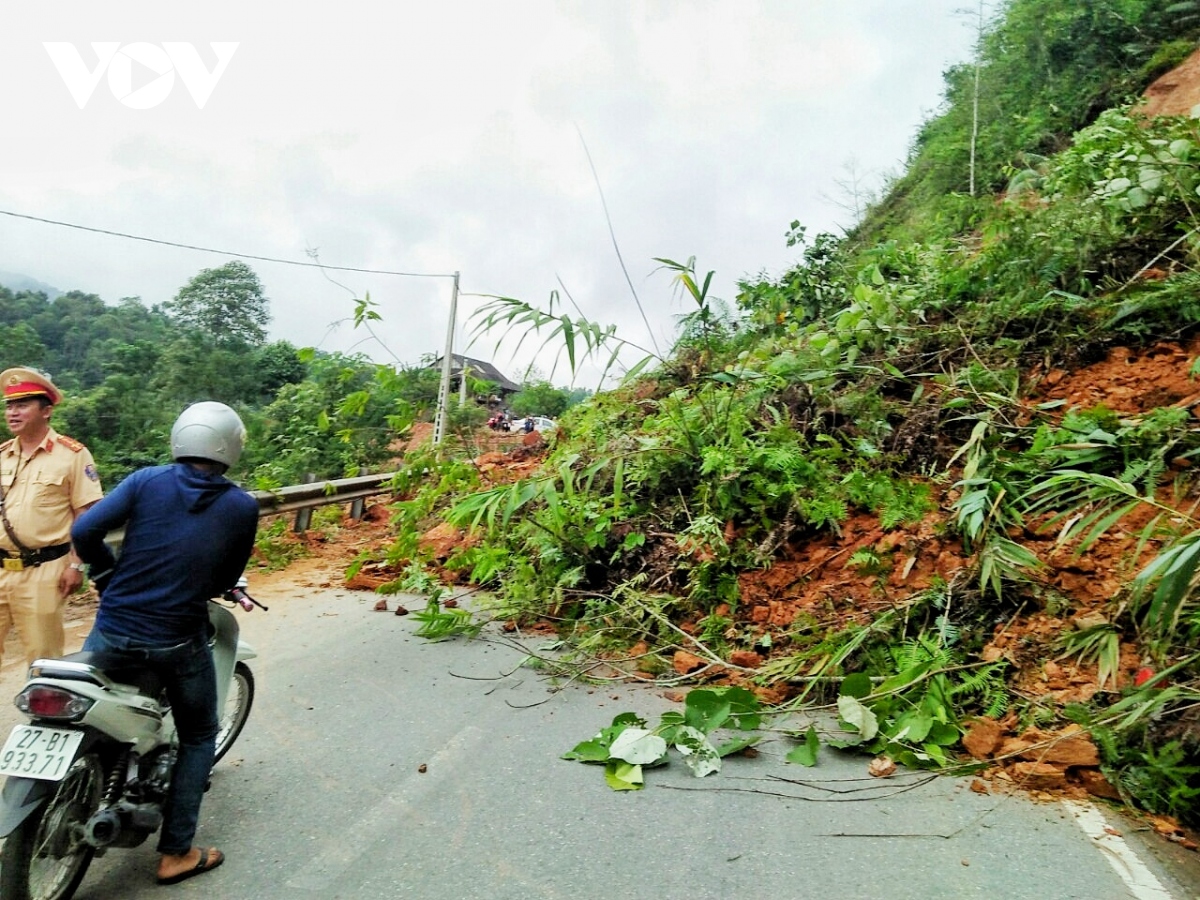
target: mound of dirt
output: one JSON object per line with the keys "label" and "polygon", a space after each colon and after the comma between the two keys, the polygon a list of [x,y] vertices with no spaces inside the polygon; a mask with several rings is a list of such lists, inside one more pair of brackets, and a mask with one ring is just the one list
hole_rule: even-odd
{"label": "mound of dirt", "polygon": [[1197,50],[1180,65],[1156,80],[1145,90],[1145,102],[1138,107],[1138,111],[1150,116],[1177,115],[1195,117],[1200,117],[1200,50]]}

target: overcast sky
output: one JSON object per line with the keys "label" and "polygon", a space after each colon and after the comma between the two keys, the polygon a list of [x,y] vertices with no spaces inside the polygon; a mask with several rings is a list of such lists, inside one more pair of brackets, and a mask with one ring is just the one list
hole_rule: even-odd
{"label": "overcast sky", "polygon": [[[312,250],[328,265],[425,273],[460,273],[464,294],[501,294],[543,304],[562,281],[588,318],[615,325],[630,341],[651,344],[616,256],[601,201],[602,189],[619,248],[660,348],[669,345],[675,318],[689,310],[653,257],[695,258],[701,271],[715,270],[714,293],[732,302],[737,280],[761,272],[778,274],[797,258],[783,237],[793,218],[815,233],[851,223],[850,198],[841,187],[853,169],[870,184],[899,169],[918,125],[939,107],[944,69],[969,59],[972,31],[961,0],[661,0],[657,2],[484,0],[302,4],[100,2],[10,3],[0,35],[0,210],[192,245],[306,262]],[[339,287],[316,270],[250,260],[265,285],[273,313],[271,338],[413,363],[444,348],[451,281],[331,271]],[[25,274],[61,288],[162,303],[199,271],[232,258],[120,239],[0,215],[0,270]],[[533,354],[488,340],[467,350],[519,378]],[[365,291],[378,303],[380,347],[346,320]],[[464,295],[459,309],[464,320],[483,300]]]}

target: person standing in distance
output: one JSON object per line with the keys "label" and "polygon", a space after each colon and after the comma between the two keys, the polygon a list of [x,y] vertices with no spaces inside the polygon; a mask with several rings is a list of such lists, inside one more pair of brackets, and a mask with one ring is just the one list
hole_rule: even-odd
{"label": "person standing in distance", "polygon": [[49,423],[62,394],[46,375],[33,369],[21,367],[0,372],[0,385],[5,403],[6,423],[13,437],[0,446],[0,647],[15,624],[30,664],[35,658],[63,656],[64,648],[63,616],[67,597],[82,585],[84,566],[72,551],[69,534],[74,519],[103,496],[100,481],[91,453],[83,444],[60,434]]}
{"label": "person standing in distance", "polygon": [[[193,848],[202,797],[213,763],[219,726],[215,669],[208,641],[208,601],[235,586],[253,550],[258,514],[257,501],[223,475],[237,461],[245,444],[245,427],[234,410],[222,403],[207,401],[190,405],[175,421],[170,438],[174,464],[137,470],[76,521],[71,533],[80,557],[90,566],[101,599],[93,630],[83,646],[86,651],[117,651],[156,671],[164,682],[179,736],[179,749],[164,809],[157,874],[159,884],[173,884],[222,865],[225,855],[215,848]],[[103,538],[122,526],[125,530],[120,556],[115,560]]]}

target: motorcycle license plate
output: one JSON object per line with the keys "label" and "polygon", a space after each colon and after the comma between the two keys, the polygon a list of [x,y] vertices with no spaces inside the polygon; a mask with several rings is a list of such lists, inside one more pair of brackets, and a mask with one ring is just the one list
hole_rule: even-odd
{"label": "motorcycle license plate", "polygon": [[44,780],[57,781],[63,779],[84,736],[81,731],[34,726],[19,725],[14,728],[0,753],[0,775],[16,776]]}

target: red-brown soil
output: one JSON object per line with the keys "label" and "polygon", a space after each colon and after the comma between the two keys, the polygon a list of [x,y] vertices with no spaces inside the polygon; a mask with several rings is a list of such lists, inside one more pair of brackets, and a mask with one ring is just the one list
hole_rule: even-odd
{"label": "red-brown soil", "polygon": [[[771,567],[739,576],[740,602],[735,610],[724,609],[749,636],[772,635],[772,645],[788,653],[787,631],[800,620],[810,628],[841,628],[853,622],[866,623],[886,609],[899,608],[938,579],[967,588],[973,560],[947,526],[956,495],[949,480],[932,484],[939,508],[915,525],[884,531],[874,515],[852,514],[837,530],[783,547]],[[1088,700],[1101,690],[1118,690],[1128,685],[1144,662],[1133,643],[1122,643],[1116,682],[1100,687],[1097,666],[1062,656],[1058,641],[1065,631],[1108,619],[1111,601],[1141,563],[1157,550],[1153,541],[1143,548],[1141,560],[1134,560],[1138,532],[1148,517],[1136,513],[1078,557],[1069,549],[1056,549],[1054,533],[1041,534],[1031,527],[1012,536],[1044,561],[1043,586],[1060,598],[1052,610],[1032,596],[996,626],[983,652],[984,660],[1007,659],[1015,669],[1011,687],[1022,697],[1058,704]],[[1065,400],[1056,413],[1102,406],[1127,419],[1168,404],[1200,411],[1200,390],[1188,373],[1200,352],[1200,338],[1184,344],[1162,343],[1141,351],[1115,347],[1104,360],[1070,373],[1058,370],[1029,372],[1033,386],[1028,406]],[[980,720],[971,727],[964,743],[969,753],[987,765],[971,789],[984,792],[1019,786],[1039,794],[1113,796],[1114,791],[1099,772],[1096,750],[1089,737],[1071,728],[1055,732],[1017,731],[1015,716],[1000,721]],[[370,590],[395,578],[398,572],[381,562],[371,563],[346,583],[344,569],[360,552],[381,551],[391,542],[387,506],[377,504],[360,523],[346,518],[340,526],[287,539],[306,544],[307,555],[282,572],[252,576],[259,589],[270,592],[277,583],[326,587],[338,584]],[[537,436],[480,434],[479,444],[499,444],[474,459],[486,483],[505,483],[535,474],[547,448]],[[422,544],[441,562],[469,540],[461,531],[441,524],[422,536]],[[766,661],[761,653],[743,648],[729,663],[751,671]],[[868,572],[848,562],[859,550],[870,550],[879,562]],[[1181,841],[1190,841],[1171,819],[1159,818],[1152,824]],[[791,689],[784,684],[759,688],[766,700],[785,700]],[[681,651],[675,662],[680,673],[704,661]],[[681,627],[694,633],[696,622],[684,622]],[[732,668],[726,676],[745,678]]]}
{"label": "red-brown soil", "polygon": [[1197,50],[1179,66],[1159,78],[1146,89],[1144,103],[1139,107],[1139,111],[1150,116],[1176,115],[1191,116],[1194,110],[1200,103],[1200,50]]}

